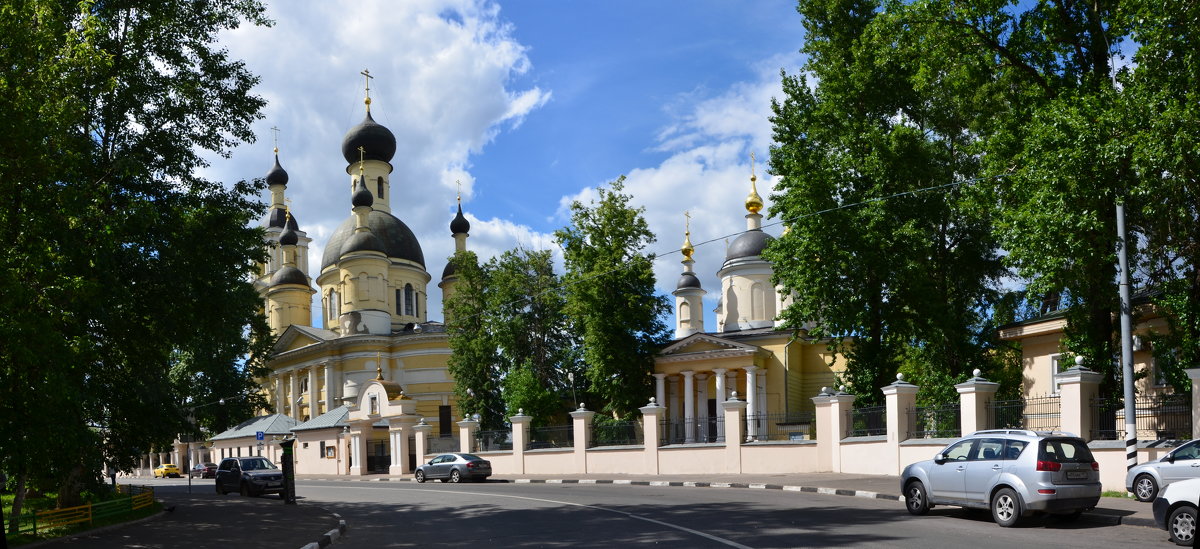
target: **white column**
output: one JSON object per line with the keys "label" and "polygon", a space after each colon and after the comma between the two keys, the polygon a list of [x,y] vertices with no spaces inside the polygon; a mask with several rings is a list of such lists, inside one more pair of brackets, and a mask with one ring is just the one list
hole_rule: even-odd
{"label": "white column", "polygon": [[278,373],[274,374],[276,387],[275,390],[275,413],[284,413],[284,390],[282,374]]}
{"label": "white column", "polygon": [[673,376],[670,382],[668,399],[669,403],[669,420],[676,421],[682,419],[682,402],[680,398],[681,388],[680,389],[682,377]]}
{"label": "white column", "polygon": [[708,379],[711,375],[707,373],[698,373],[695,377],[697,382],[696,386],[697,390],[697,423],[699,431],[697,439],[703,442],[710,442],[709,437],[709,419],[707,402],[708,400]]}
{"label": "white column", "polygon": [[361,435],[358,433],[352,433],[351,438],[351,474],[356,474],[353,472],[357,469],[360,475],[365,473],[365,464],[363,463],[360,448],[360,439]]}
{"label": "white column", "polygon": [[[727,370],[722,368],[712,370],[715,377],[716,388],[716,393],[715,397],[718,403],[722,403],[728,399],[728,394],[726,388],[726,374]],[[717,411],[720,411],[719,406]]]}
{"label": "white column", "polygon": [[757,403],[758,405],[758,413],[760,416],[764,416],[768,414],[766,392],[767,377],[767,373],[765,369],[761,374],[756,376],[758,392],[759,392]]}
{"label": "white column", "polygon": [[328,361],[322,364],[324,371],[325,395],[325,411],[327,412],[333,409],[338,405],[335,400],[336,398],[336,393],[334,381],[334,374],[332,366]]}
{"label": "white column", "polygon": [[396,467],[399,463],[399,456],[398,431],[389,431],[389,455],[390,453],[389,472],[392,467]]}
{"label": "white column", "polygon": [[289,393],[288,397],[289,401],[289,416],[295,419],[299,419],[298,407],[299,393],[298,371],[292,370],[289,374]]}
{"label": "white column", "polygon": [[684,432],[685,442],[691,443],[695,441],[695,406],[694,371],[682,371],[683,378],[684,414],[685,428]]}
{"label": "white column", "polygon": [[309,419],[317,417],[320,413],[318,403],[318,396],[319,394],[317,382],[317,365],[309,366],[308,383],[309,395],[307,399],[309,407]]}
{"label": "white column", "polygon": [[652,375],[656,378],[656,402],[658,406],[666,406],[665,380],[666,374],[664,373],[656,373]]}
{"label": "white column", "polygon": [[757,392],[756,366],[745,366],[746,376],[747,410],[747,432],[746,441],[752,441],[756,440],[757,434],[757,418],[755,416],[758,410],[757,403]]}

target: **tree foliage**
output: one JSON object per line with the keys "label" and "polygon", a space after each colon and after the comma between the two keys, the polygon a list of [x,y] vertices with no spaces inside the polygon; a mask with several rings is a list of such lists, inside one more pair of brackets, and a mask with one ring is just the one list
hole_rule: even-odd
{"label": "tree foliage", "polygon": [[647,401],[652,390],[653,356],[669,336],[663,318],[669,307],[664,296],[656,295],[652,263],[654,257],[643,250],[655,240],[639,208],[630,205],[630,195],[623,194],[624,176],[598,190],[599,198],[587,205],[577,200],[571,206],[571,225],[556,232],[555,237],[564,252],[567,314],[581,339],[582,359],[590,389],[603,403],[603,411],[622,417],[630,417]]}
{"label": "tree foliage", "polygon": [[[257,183],[222,184],[200,178],[204,151],[226,152],[236,143],[253,139],[250,126],[265,102],[249,92],[257,79],[214,44],[217,32],[246,22],[267,24],[256,1],[78,3],[34,0],[6,3],[0,9],[0,137],[0,401],[0,467],[10,475],[59,484],[60,502],[66,504],[107,464],[119,469],[132,468],[138,456],[188,431],[187,408],[214,396],[232,397],[250,390],[265,349],[251,342],[264,331],[258,295],[247,282],[255,261],[262,259],[262,233],[249,225],[263,212]],[[196,412],[210,428],[227,421],[215,406]],[[248,395],[230,404],[248,411],[260,404]]]}
{"label": "tree foliage", "polygon": [[[850,368],[852,379],[865,369],[875,389],[901,347],[932,365],[980,363],[974,349],[995,348],[986,332],[996,325],[997,250],[1029,295],[1065,308],[1068,322],[1065,345],[1103,375],[1102,394],[1120,395],[1116,366],[1116,203],[1127,204],[1131,264],[1145,277],[1133,283],[1155,284],[1178,339],[1164,347],[1190,353],[1200,333],[1200,286],[1196,278],[1196,201],[1198,38],[1191,30],[1200,8],[1181,3],[952,0],[800,0],[806,27],[807,75],[784,76],[785,99],[775,105],[776,146],[771,165],[784,181],[776,212],[793,226],[792,236],[778,240],[772,252],[784,265],[782,280],[791,288],[827,292],[788,311],[791,322],[815,318],[833,333],[857,335],[850,362],[864,360],[864,368]],[[954,183],[954,189],[895,197],[897,192]],[[878,199],[853,209],[807,218],[811,212]],[[915,326],[941,307],[941,326]],[[956,362],[953,355],[977,358]],[[984,354],[983,364],[999,354]]]}

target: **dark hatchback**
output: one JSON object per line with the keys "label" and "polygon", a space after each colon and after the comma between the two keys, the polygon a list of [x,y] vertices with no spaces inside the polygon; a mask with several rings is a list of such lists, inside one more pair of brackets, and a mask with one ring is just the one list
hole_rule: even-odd
{"label": "dark hatchback", "polygon": [[215,486],[217,493],[224,494],[231,492],[237,492],[246,496],[255,496],[274,493],[283,493],[283,472],[268,459],[261,457],[233,457],[223,459],[217,469]]}

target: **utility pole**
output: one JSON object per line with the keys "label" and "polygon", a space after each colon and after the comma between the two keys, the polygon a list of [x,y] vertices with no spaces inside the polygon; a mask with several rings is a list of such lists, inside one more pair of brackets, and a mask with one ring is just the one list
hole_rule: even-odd
{"label": "utility pole", "polygon": [[1121,346],[1121,360],[1124,396],[1125,441],[1126,443],[1127,471],[1137,465],[1137,447],[1136,404],[1133,384],[1134,380],[1132,348],[1131,307],[1127,253],[1128,243],[1125,225],[1124,204],[1119,200],[1116,205],[1116,220],[1118,235],[1118,246]]}

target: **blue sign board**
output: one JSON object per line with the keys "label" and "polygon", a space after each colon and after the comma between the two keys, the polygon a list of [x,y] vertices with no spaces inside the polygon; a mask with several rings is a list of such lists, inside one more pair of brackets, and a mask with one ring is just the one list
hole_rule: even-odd
{"label": "blue sign board", "polygon": [[264,439],[264,432],[260,431],[256,431],[256,440],[261,441],[265,440]]}

